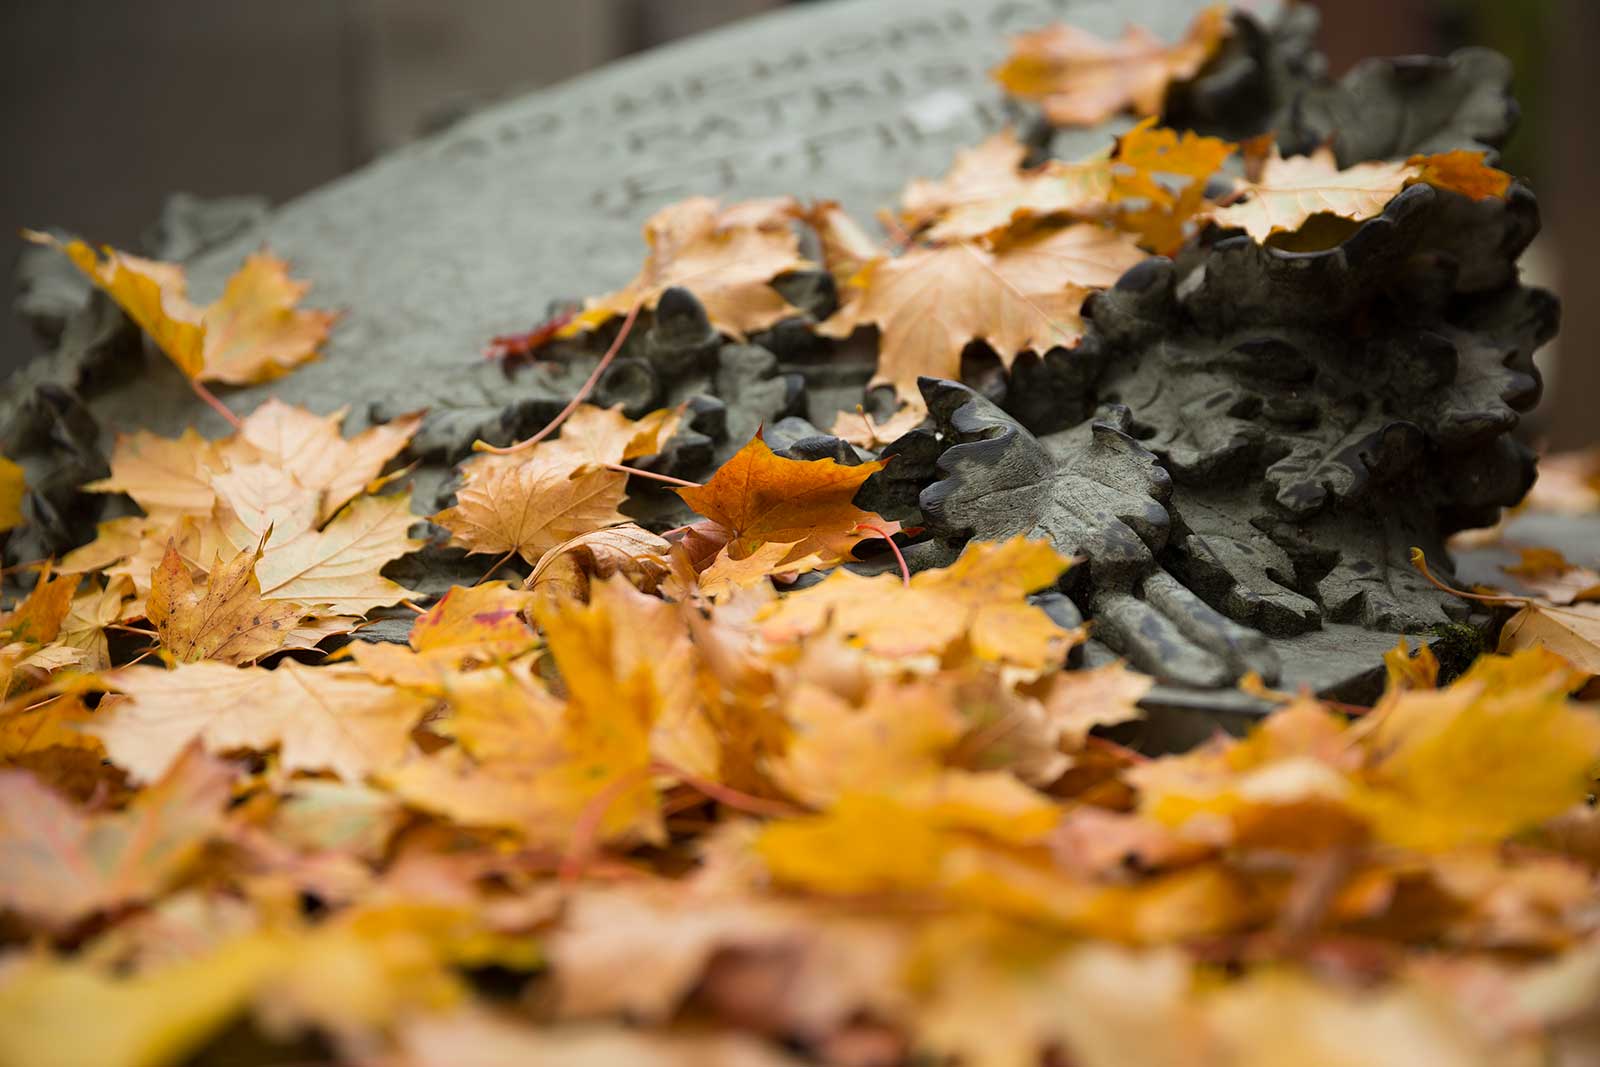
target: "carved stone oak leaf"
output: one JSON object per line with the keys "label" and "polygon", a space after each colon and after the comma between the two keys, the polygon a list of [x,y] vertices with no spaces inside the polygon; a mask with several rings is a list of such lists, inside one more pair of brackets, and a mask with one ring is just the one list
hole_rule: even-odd
{"label": "carved stone oak leaf", "polygon": [[1167,546],[1172,522],[1166,507],[1172,483],[1154,454],[1129,436],[1127,411],[1113,408],[1106,417],[1042,439],[1034,436],[996,405],[959,383],[925,377],[919,384],[939,432],[950,443],[936,462],[936,479],[922,491],[919,503],[933,533],[947,539],[1003,540],[1017,534],[1046,539],[1060,551],[1083,559],[1083,565],[1068,572],[1069,580],[1087,575],[1079,595],[1087,597],[1097,636],[1142,668],[1172,681],[1199,686],[1222,686],[1249,669],[1275,679],[1278,661],[1261,634],[1223,617],[1161,567],[1156,558]]}
{"label": "carved stone oak leaf", "polygon": [[[1474,203],[1452,193],[1417,185],[1334,247],[1302,254],[1227,236],[1179,264],[1157,259],[1139,265],[1087,307],[1095,356],[1106,368],[1098,383],[1098,398],[1130,408],[1134,433],[1174,478],[1172,565],[1194,589],[1234,618],[1275,634],[1305,632],[1325,620],[1414,633],[1463,614],[1459,602],[1428,585],[1409,565],[1407,549],[1418,544],[1443,565],[1442,537],[1462,526],[1488,524],[1527,490],[1532,455],[1505,435],[1540,393],[1530,356],[1555,330],[1556,307],[1549,294],[1511,284],[1484,289],[1484,280],[1505,276],[1538,220],[1520,186],[1506,199]],[[1447,224],[1465,210],[1477,216],[1476,241]]]}

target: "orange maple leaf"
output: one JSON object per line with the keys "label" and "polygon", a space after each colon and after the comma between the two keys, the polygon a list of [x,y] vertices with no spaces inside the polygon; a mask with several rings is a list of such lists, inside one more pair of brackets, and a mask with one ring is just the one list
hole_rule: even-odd
{"label": "orange maple leaf", "polygon": [[512,453],[479,453],[459,467],[464,484],[456,491],[457,504],[433,516],[433,520],[452,532],[452,542],[474,553],[517,553],[534,564],[546,553],[573,539],[627,521],[617,509],[626,495],[627,474],[606,468],[632,458],[657,452],[678,426],[678,414],[666,408],[632,421],[618,410],[587,406],[576,408],[556,439],[540,442],[529,451]]}
{"label": "orange maple leaf", "polygon": [[880,460],[849,467],[830,459],[799,461],[776,456],[759,433],[717,470],[704,486],[674,489],[691,508],[728,530],[731,553],[742,558],[768,542],[792,543],[791,555],[798,559],[820,550],[840,559],[863,537],[880,535],[876,530],[859,530],[865,523],[881,527],[891,535],[900,527],[851,503],[865,481],[888,463]]}

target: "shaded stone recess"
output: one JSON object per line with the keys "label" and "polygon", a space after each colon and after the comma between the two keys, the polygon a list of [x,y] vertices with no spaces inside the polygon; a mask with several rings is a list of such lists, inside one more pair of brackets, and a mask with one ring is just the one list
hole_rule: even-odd
{"label": "shaded stone recess", "polygon": [[[1083,562],[1038,601],[1065,625],[1092,618],[1095,637],[1076,657],[1088,665],[1120,654],[1163,680],[1151,706],[1248,717],[1261,705],[1229,687],[1245,673],[1360,700],[1396,634],[1480,621],[1418,578],[1406,554],[1416,544],[1448,575],[1443,539],[1456,529],[1489,523],[1528,488],[1533,457],[1508,435],[1540,391],[1530,356],[1556,329],[1554,298],[1519,285],[1515,261],[1539,227],[1533,194],[1518,184],[1506,201],[1475,202],[1419,185],[1318,252],[1259,246],[1237,232],[1212,230],[1176,260],[1148,259],[1087,305],[1088,335],[1075,349],[1021,354],[1008,375],[982,345],[970,346],[962,382],[924,380],[930,418],[884,451],[894,462],[867,483],[857,503],[926,531],[907,553],[915,567],[947,564],[969,539],[1040,535]],[[524,328],[565,301],[619,286],[638,268],[642,219],[664,203],[693,193],[735,197],[784,193],[840,199],[860,217],[889,204],[909,177],[943,172],[955,148],[1020,117],[1040,153],[1078,159],[1130,124],[1051,132],[984,80],[1010,33],[1063,17],[1110,36],[1132,21],[1175,39],[1204,0],[939,4],[861,1],[784,14],[663,51],[482,114],[272,214],[249,202],[173,202],[148,251],[188,261],[202,300],[263,239],[316,283],[313,303],[348,308],[323,360],[273,384],[225,394],[243,412],[272,394],[321,412],[349,404],[352,428],[425,407],[429,414],[413,446],[420,510],[450,502],[452,469],[477,439],[506,444],[543,426],[584,382],[619,325],[540,351],[537,362],[502,368],[477,355],[488,336]],[[633,332],[592,398],[634,414],[684,404],[685,426],[647,468],[701,480],[757,430],[787,456],[858,463],[874,455],[820,431],[857,404],[886,415],[884,392],[863,393],[876,359],[871,331],[834,343],[812,332],[838,301],[827,274],[801,271],[775,283],[803,315],[739,342],[716,334],[691,292],[670,291]],[[1342,163],[1501,143],[1515,117],[1504,60],[1477,49],[1442,59],[1375,60],[1332,82],[1314,50],[1312,9],[1255,3],[1214,63],[1169,97],[1166,122],[1236,139],[1273,129],[1286,153],[1331,141]],[[109,302],[33,255],[23,307],[55,353],[14,378],[0,404],[0,446],[28,467],[33,526],[5,546],[8,563],[64,551],[125,504],[74,491],[103,472],[113,430],[224,430]],[[396,566],[395,576],[425,590],[478,572],[436,547]],[[656,529],[689,521],[678,497],[636,478],[625,511]]]}

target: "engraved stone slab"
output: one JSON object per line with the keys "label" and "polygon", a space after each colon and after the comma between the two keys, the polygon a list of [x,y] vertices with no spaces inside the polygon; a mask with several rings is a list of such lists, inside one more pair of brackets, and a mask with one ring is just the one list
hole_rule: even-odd
{"label": "engraved stone slab", "polygon": [[[228,393],[231,406],[246,411],[270,395],[320,411],[353,404],[352,428],[365,418],[366,401],[394,396],[404,410],[443,399],[456,379],[481,368],[480,349],[489,336],[527,328],[554,298],[577,298],[618,287],[635,273],[643,254],[640,225],[659,206],[692,194],[737,198],[781,194],[836,199],[864,218],[888,204],[909,177],[942,173],[955,151],[1005,123],[1004,98],[985,74],[1004,54],[1007,36],[1062,18],[1109,37],[1133,22],[1174,40],[1208,0],[840,0],[778,13],[637,57],[483,112],[283,207],[259,225],[191,261],[193,295],[209,301],[246,253],[265,241],[313,285],[312,304],[347,309],[321,361],[269,385]],[[104,425],[175,433],[192,422],[213,435],[225,428],[215,415],[189,397],[172,369],[155,359],[141,379],[91,398],[91,408]],[[19,374],[0,407],[0,424],[27,382],[53,376],[43,361]],[[1078,133],[1086,151],[1104,146],[1106,129]],[[1266,14],[1276,2],[1240,5]]]}

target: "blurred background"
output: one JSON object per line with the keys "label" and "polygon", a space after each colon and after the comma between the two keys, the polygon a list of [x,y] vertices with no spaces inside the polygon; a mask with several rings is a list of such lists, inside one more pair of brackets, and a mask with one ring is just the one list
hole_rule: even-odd
{"label": "blurred background", "polygon": [[[168,194],[179,190],[206,196],[261,194],[276,203],[309,190],[482,103],[562,80],[635,51],[783,5],[783,0],[330,0],[272,3],[220,3],[204,0],[0,0],[0,132],[11,162],[0,169],[0,235],[25,226],[58,225],[107,243],[134,247]],[[1335,74],[1365,56],[1445,52],[1465,44],[1488,44],[1513,58],[1524,119],[1503,164],[1533,182],[1544,212],[1545,232],[1524,263],[1535,282],[1557,289],[1566,304],[1561,340],[1541,358],[1551,387],[1531,429],[1556,448],[1600,443],[1600,420],[1590,411],[1600,400],[1600,267],[1588,244],[1600,230],[1600,145],[1591,111],[1600,100],[1600,0],[1317,0],[1324,16],[1323,45]],[[0,325],[0,374],[31,354],[33,342],[13,315]],[[22,242],[0,240],[0,278],[9,278]]]}

